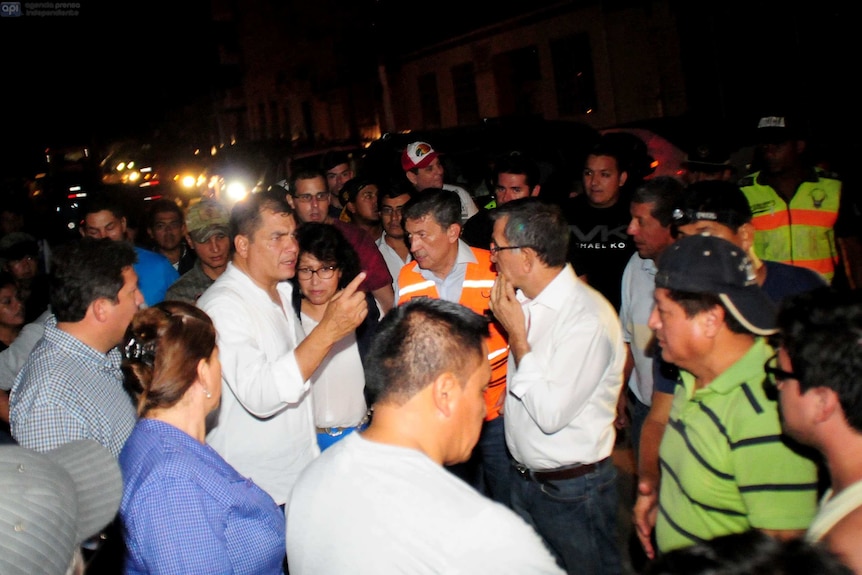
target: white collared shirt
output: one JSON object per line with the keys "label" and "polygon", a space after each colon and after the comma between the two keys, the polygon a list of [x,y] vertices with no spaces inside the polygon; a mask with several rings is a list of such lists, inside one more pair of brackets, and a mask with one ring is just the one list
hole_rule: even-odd
{"label": "white collared shirt", "polygon": [[590,464],[610,456],[615,442],[614,422],[626,356],[619,319],[612,305],[600,293],[577,278],[571,265],[567,265],[535,299],[530,300],[519,290],[518,295],[525,313],[531,351],[522,357],[517,367],[512,353],[509,357],[505,419],[506,443],[516,460],[534,470],[551,469],[576,463]]}
{"label": "white collared shirt", "polygon": [[222,395],[220,408],[212,413],[207,442],[231,465],[270,494],[279,505],[287,501],[298,474],[320,453],[317,443],[309,381],[303,379],[294,351],[305,336],[291,305],[292,285],[282,281],[277,288],[281,301],[279,306],[240,269],[229,263],[226,270],[199,298],[196,305],[209,314],[215,324],[222,368]]}

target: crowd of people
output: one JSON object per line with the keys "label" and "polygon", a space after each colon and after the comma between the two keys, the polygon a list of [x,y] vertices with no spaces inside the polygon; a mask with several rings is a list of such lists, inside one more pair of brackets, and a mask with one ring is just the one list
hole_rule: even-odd
{"label": "crowd of people", "polygon": [[[206,198],[184,208],[170,201],[153,201],[134,240],[121,204],[106,194],[86,198],[78,240],[51,246],[24,223],[25,209],[10,205],[0,240],[0,421],[0,527],[0,563],[14,573],[448,573],[579,574],[748,573],[862,573],[862,290],[862,244],[859,212],[837,176],[806,162],[806,138],[792,117],[767,115],[759,121],[751,173],[736,174],[727,155],[704,143],[691,152],[683,174],[651,177],[630,141],[615,134],[602,135],[578,165],[582,186],[562,202],[544,199],[537,161],[514,150],[491,163],[493,198],[477,201],[470,191],[446,181],[440,153],[427,142],[412,142],[400,153],[401,172],[380,181],[339,153],[231,206]],[[621,522],[619,472],[612,455],[621,443],[632,447],[637,466],[630,526]],[[34,502],[51,510],[37,530],[31,527]],[[624,535],[631,530],[641,550],[627,547]],[[55,497],[36,496],[48,481]]]}

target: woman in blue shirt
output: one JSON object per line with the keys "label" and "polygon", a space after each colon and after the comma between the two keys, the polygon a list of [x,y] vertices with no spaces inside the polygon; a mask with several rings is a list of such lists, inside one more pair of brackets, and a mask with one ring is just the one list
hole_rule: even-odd
{"label": "woman in blue shirt", "polygon": [[125,486],[120,511],[126,548],[125,573],[217,573],[282,574],[285,545],[284,516],[272,497],[239,473],[205,442],[206,416],[219,405],[221,394],[221,370],[214,326],[204,311],[183,302],[166,301],[138,312],[128,330],[123,367],[127,385],[137,393],[139,419],[119,458]]}

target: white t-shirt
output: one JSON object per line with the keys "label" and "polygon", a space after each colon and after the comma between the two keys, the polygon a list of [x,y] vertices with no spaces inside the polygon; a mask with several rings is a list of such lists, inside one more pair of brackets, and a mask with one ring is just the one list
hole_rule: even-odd
{"label": "white t-shirt", "polygon": [[369,441],[355,432],[327,450],[300,475],[287,508],[287,555],[291,575],[324,575],[402,573],[423,574],[518,575],[563,574],[534,530],[511,510],[479,494],[476,490],[417,450]]}

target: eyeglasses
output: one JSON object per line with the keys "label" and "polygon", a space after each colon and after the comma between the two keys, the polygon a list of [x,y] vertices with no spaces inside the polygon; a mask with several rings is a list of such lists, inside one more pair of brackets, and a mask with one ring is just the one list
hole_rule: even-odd
{"label": "eyeglasses", "polygon": [[785,381],[799,378],[793,372],[785,371],[778,367],[778,355],[777,353],[767,360],[764,365],[764,370],[767,376],[773,383],[777,385]]}
{"label": "eyeglasses", "polygon": [[491,243],[489,250],[491,255],[495,255],[499,252],[507,250],[513,250],[526,248],[531,246],[505,246],[501,247],[494,245],[496,244]]}
{"label": "eyeglasses", "polygon": [[299,278],[305,280],[311,279],[311,277],[315,274],[322,280],[330,279],[334,276],[335,272],[338,268],[338,266],[333,265],[331,266],[322,267],[318,269],[304,268],[297,268],[296,272]]}
{"label": "eyeglasses", "polygon": [[395,207],[387,206],[381,207],[379,211],[381,215],[390,216],[395,213],[399,214],[399,215],[403,213],[403,205]]}
{"label": "eyeglasses", "polygon": [[328,190],[324,192],[319,192],[315,194],[308,194],[294,195],[294,198],[298,201],[302,203],[310,203],[315,200],[319,202],[329,201],[331,194]]}

